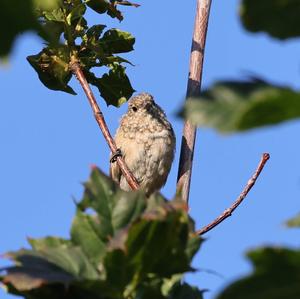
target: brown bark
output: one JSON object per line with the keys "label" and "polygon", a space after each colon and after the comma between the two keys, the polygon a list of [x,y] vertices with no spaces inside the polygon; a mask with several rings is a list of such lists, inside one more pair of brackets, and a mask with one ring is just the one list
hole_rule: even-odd
{"label": "brown bark", "polygon": [[[97,122],[110,149],[113,154],[117,152],[117,147],[110,133],[106,123],[103,115],[92,91],[86,79],[78,62],[75,60],[70,63],[70,68],[73,73],[76,77],[80,83],[87,97],[94,114],[94,116]],[[140,187],[136,179],[133,175],[121,156],[116,155],[115,159],[128,183],[133,190],[136,190]]]}
{"label": "brown bark", "polygon": [[262,156],[261,160],[255,172],[247,183],[244,189],[241,193],[237,199],[232,205],[231,207],[227,209],[218,217],[212,222],[196,232],[198,235],[202,235],[206,233],[215,227],[223,221],[230,216],[231,216],[234,211],[243,201],[246,197],[249,192],[255,184],[257,179],[258,178],[266,163],[269,160],[270,156],[268,153],[264,153]]}
{"label": "brown bark", "polygon": [[[188,81],[186,98],[198,95],[200,91],[203,68],[204,54],[208,24],[209,14],[212,0],[197,0],[197,9],[195,21],[194,30],[190,60],[189,76]],[[177,184],[177,191],[176,193],[180,195],[184,201],[188,203],[189,197],[192,169],[194,151],[196,136],[196,127],[187,120],[184,125],[183,132],[179,165]]]}

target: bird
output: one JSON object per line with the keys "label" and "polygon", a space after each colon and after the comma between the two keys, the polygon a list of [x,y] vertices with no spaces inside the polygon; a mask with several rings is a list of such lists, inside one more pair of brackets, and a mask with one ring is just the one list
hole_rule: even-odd
{"label": "bird", "polygon": [[159,105],[155,103],[153,96],[149,93],[143,92],[129,99],[128,104],[128,111],[122,117],[114,138],[118,151],[111,154],[110,175],[113,180],[119,184],[120,188],[126,191],[130,191],[131,189],[116,162],[116,156],[121,154],[125,162],[139,183],[140,187],[148,197],[156,191],[160,190],[166,182],[174,158],[175,152],[176,138],[171,123],[168,121],[165,113]]}

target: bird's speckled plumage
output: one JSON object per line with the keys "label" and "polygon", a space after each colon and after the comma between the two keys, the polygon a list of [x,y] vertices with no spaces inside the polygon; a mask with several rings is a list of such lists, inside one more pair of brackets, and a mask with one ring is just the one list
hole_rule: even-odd
{"label": "bird's speckled plumage", "polygon": [[[175,144],[175,136],[171,125],[168,121],[164,112],[154,101],[152,96],[147,93],[142,93],[131,98],[128,102],[128,111],[122,118],[118,129],[115,136],[115,140],[117,147],[121,150],[124,160],[137,179],[142,189],[149,195],[155,191],[160,189],[165,183],[171,167],[172,162],[174,158]],[[126,180],[123,176],[117,164],[112,162],[110,174],[113,179],[120,184],[121,189],[123,189],[129,192],[130,188]]]}

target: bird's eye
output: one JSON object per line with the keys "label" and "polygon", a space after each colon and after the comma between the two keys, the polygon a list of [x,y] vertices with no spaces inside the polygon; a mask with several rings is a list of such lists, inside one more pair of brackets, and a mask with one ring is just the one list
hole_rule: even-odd
{"label": "bird's eye", "polygon": [[137,107],[133,106],[132,109],[134,112],[138,112],[136,111],[138,110]]}

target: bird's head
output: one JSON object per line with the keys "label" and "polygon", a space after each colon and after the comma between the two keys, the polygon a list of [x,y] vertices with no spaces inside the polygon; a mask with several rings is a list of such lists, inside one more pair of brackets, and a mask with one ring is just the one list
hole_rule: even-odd
{"label": "bird's head", "polygon": [[136,115],[135,114],[139,115],[147,113],[151,113],[151,111],[155,105],[155,103],[153,97],[153,96],[148,93],[141,93],[131,98],[128,102],[128,113],[132,115]]}

